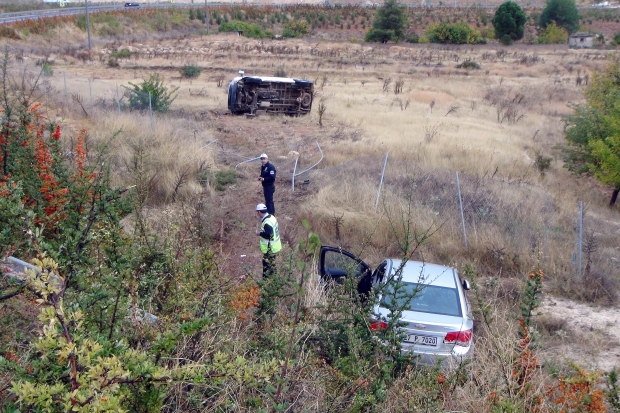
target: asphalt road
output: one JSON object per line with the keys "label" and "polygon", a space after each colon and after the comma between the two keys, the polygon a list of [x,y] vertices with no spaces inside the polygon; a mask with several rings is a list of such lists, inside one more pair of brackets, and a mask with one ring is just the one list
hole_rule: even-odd
{"label": "asphalt road", "polygon": [[[85,13],[85,6],[76,7],[69,6],[52,9],[46,9],[26,11],[6,13],[0,14],[0,24],[16,22],[19,21],[59,16],[76,15]],[[124,3],[110,5],[88,5],[89,13],[100,12],[115,10],[125,10],[129,12],[135,10],[147,8],[184,7],[191,7],[192,3],[164,3],[140,4],[140,7],[124,7]],[[197,6],[205,4],[200,2],[195,5]],[[208,3],[215,5],[221,3]]]}

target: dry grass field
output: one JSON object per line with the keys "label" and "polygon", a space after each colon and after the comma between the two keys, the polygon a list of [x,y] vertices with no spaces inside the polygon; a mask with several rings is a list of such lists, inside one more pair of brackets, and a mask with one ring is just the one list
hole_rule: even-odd
{"label": "dry grass field", "polygon": [[[619,206],[609,207],[610,190],[592,179],[574,177],[564,167],[558,146],[564,144],[563,117],[571,112],[571,104],[582,102],[585,83],[617,53],[604,50],[571,50],[564,46],[498,46],[383,45],[321,39],[257,40],[221,34],[135,42],[96,43],[94,61],[81,61],[37,39],[11,41],[10,47],[22,58],[10,61],[13,73],[38,73],[36,62],[46,58],[54,73],[41,78],[40,88],[49,116],[61,122],[73,134],[86,127],[89,147],[108,147],[115,185],[136,186],[144,217],[161,236],[180,240],[179,227],[191,220],[202,228],[203,239],[182,242],[213,242],[222,274],[237,282],[259,275],[260,257],[256,244],[254,206],[263,199],[257,180],[258,163],[240,163],[266,151],[278,169],[276,211],[288,252],[304,232],[299,222],[304,217],[326,245],[340,245],[362,256],[370,265],[399,254],[399,243],[406,234],[432,232],[413,258],[458,267],[471,263],[498,304],[499,322],[494,326],[503,346],[511,347],[511,338],[501,334],[515,325],[510,312],[518,309],[523,279],[528,272],[541,267],[545,273],[545,293],[562,299],[546,305],[538,323],[546,359],[552,364],[566,357],[607,371],[618,365],[619,344],[606,330],[617,329],[617,289],[620,282]],[[312,113],[304,117],[236,117],[227,113],[227,85],[240,69],[247,75],[273,75],[277,71],[316,82]],[[168,86],[180,88],[168,114],[130,112],[124,105],[123,87],[158,73]],[[589,264],[588,274],[579,275],[575,265],[578,203],[584,202],[585,266]],[[573,324],[567,309],[584,304],[592,316],[588,331]],[[196,80],[181,79],[179,68],[192,63],[204,70]],[[496,370],[497,362],[481,341],[478,363]],[[218,172],[234,169],[237,181],[217,190]],[[291,181],[295,152],[299,153],[298,172],[318,162],[322,151],[324,157],[317,167]],[[119,61],[119,67],[109,67],[107,57],[126,48],[132,57]],[[475,408],[482,402],[464,389],[458,390],[469,399],[451,406]],[[57,29],[58,37],[84,36],[68,26]],[[386,154],[388,159],[380,198],[376,197]],[[596,321],[596,305],[610,312],[602,322]],[[466,60],[479,64],[479,69],[456,68]],[[458,173],[463,206],[462,223],[456,179]],[[382,411],[393,411],[394,398]],[[318,106],[326,108],[320,120]],[[127,220],[128,231],[137,222]]]}

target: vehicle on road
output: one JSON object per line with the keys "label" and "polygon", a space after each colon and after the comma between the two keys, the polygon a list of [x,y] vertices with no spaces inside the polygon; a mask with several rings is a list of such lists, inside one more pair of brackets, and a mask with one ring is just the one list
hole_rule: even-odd
{"label": "vehicle on road", "polygon": [[360,259],[349,252],[337,247],[323,246],[320,251],[319,270],[322,280],[326,282],[340,282],[350,274],[358,279],[358,293],[363,296],[368,296],[373,288],[378,292],[372,311],[371,329],[376,331],[388,327],[388,316],[395,299],[404,309],[399,319],[400,327],[405,336],[401,350],[417,356],[417,363],[431,365],[441,362],[444,367],[453,368],[473,355],[473,317],[470,305],[464,292],[470,288],[467,280],[461,280],[456,270],[451,267],[417,261],[404,261],[397,259],[386,259],[374,270]]}
{"label": "vehicle on road", "polygon": [[313,81],[281,77],[255,76],[245,76],[241,70],[239,76],[234,78],[229,84],[228,99],[228,107],[232,114],[243,114],[254,115],[262,113],[297,115],[303,115],[310,112],[313,100]]}
{"label": "vehicle on road", "polygon": [[125,9],[126,8],[138,8],[141,6],[137,3],[132,2],[128,2],[124,4]]}

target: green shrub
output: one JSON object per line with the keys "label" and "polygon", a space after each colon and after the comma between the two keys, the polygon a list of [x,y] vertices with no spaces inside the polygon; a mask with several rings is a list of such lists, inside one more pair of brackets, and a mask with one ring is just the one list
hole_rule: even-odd
{"label": "green shrub", "polygon": [[236,171],[232,169],[215,172],[215,189],[219,191],[223,191],[226,187],[226,186],[234,184],[237,182]]}
{"label": "green shrub", "polygon": [[54,72],[52,66],[48,63],[43,63],[42,66],[42,75],[45,77],[52,77]]}
{"label": "green shrub", "polygon": [[76,22],[75,22],[78,28],[83,31],[86,31],[86,18],[85,14],[81,14],[77,16]]}
{"label": "green shrub", "polygon": [[464,61],[456,66],[456,68],[463,69],[480,69],[480,65],[474,61],[468,59]]}
{"label": "green shrub", "polygon": [[480,29],[480,34],[482,38],[488,38],[486,39],[495,38],[496,36],[495,31],[493,26],[489,26]]}
{"label": "green shrub", "polygon": [[414,34],[410,34],[407,40],[407,42],[412,43],[418,43],[419,41],[419,36],[417,34],[413,33]]}
{"label": "green shrub", "polygon": [[616,45],[620,45],[620,33],[616,33],[613,38],[613,44]]}
{"label": "green shrub", "polygon": [[182,77],[187,78],[196,78],[201,74],[202,70],[203,69],[193,64],[189,64],[184,66],[180,69],[180,73]]}
{"label": "green shrub", "polygon": [[557,26],[555,22],[553,22],[544,29],[540,31],[537,43],[542,44],[565,44],[568,40],[568,31],[561,27]]}
{"label": "green shrub", "polygon": [[118,59],[128,59],[131,55],[132,53],[127,49],[122,49],[120,50],[115,52],[111,54],[111,57]]}
{"label": "green shrub", "polygon": [[279,68],[278,67],[274,73],[274,76],[277,77],[287,77],[287,74],[283,66]]}
{"label": "green shrub", "polygon": [[501,44],[506,45],[511,45],[513,44],[513,40],[511,36],[508,34],[504,34],[499,40]]}
{"label": "green shrub", "polygon": [[291,38],[295,38],[302,37],[305,35],[310,33],[310,28],[308,22],[304,20],[296,20],[292,21],[289,21],[283,25],[282,37]]}
{"label": "green shrub", "polygon": [[109,57],[107,64],[109,68],[119,68],[120,66],[120,64],[117,58],[113,57]]}
{"label": "green shrub", "polygon": [[163,113],[167,111],[172,103],[176,98],[175,94],[179,87],[173,88],[170,90],[163,84],[163,80],[160,78],[159,73],[151,76],[140,84],[128,83],[132,87],[123,86],[126,90],[126,95],[128,96],[130,108],[136,110],[149,110],[149,100],[153,111]]}
{"label": "green shrub", "polygon": [[431,42],[436,43],[461,44],[476,44],[478,40],[481,36],[479,31],[462,22],[455,24],[450,24],[444,22],[430,25],[426,33],[427,36]]}
{"label": "green shrub", "polygon": [[242,32],[243,36],[251,38],[262,38],[266,37],[265,34],[258,25],[250,23],[243,22],[238,20],[231,20],[233,21],[223,23],[219,26],[218,31],[221,32]]}

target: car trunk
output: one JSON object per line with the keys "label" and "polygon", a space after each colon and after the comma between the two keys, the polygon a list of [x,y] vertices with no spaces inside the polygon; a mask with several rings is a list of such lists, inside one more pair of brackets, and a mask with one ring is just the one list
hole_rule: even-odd
{"label": "car trunk", "polygon": [[[460,331],[463,323],[463,318],[459,317],[410,311],[404,311],[400,319],[400,321],[404,324],[401,328],[406,335],[403,344],[403,350],[413,350],[417,352],[431,353],[435,354],[451,352],[455,344],[445,344],[444,339],[447,333]],[[382,308],[380,310],[383,316],[387,316],[388,311]]]}

